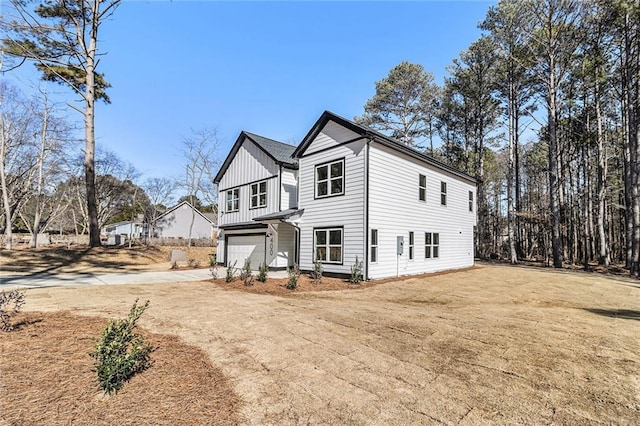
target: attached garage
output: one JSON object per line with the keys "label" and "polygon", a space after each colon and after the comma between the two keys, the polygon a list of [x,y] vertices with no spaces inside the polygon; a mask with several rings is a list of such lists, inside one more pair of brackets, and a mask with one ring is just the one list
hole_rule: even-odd
{"label": "attached garage", "polygon": [[242,268],[246,258],[251,259],[251,268],[256,271],[260,264],[265,262],[265,234],[256,234],[252,235],[228,235],[226,243],[226,256],[227,266],[233,266],[235,261],[235,268]]}

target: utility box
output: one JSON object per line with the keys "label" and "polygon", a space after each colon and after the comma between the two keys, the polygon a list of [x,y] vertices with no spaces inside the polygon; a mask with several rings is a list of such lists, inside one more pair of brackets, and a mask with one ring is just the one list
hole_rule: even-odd
{"label": "utility box", "polygon": [[397,255],[399,256],[403,254],[404,244],[404,237],[402,236],[397,236]]}

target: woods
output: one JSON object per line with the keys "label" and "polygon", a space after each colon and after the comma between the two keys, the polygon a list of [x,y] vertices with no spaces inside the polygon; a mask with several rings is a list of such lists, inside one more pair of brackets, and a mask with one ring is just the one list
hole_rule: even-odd
{"label": "woods", "polygon": [[[441,144],[431,153],[437,158],[465,171],[477,179],[478,199],[477,257],[503,257],[514,263],[523,260],[543,261],[559,268],[567,264],[584,266],[622,264],[634,275],[639,275],[640,229],[639,154],[638,150],[640,110],[640,6],[637,1],[503,0],[490,8],[480,26],[484,33],[454,60],[441,88],[424,90],[424,98],[439,94],[429,105],[438,105],[433,112],[424,107],[412,121],[431,123]],[[388,86],[390,79],[401,82],[412,77],[397,77],[399,66],[391,71],[388,78],[376,83],[376,94],[365,106],[365,117],[388,117],[396,109],[406,110],[398,99],[392,107],[375,101],[392,90]],[[394,136],[399,130],[386,128],[374,122],[378,129]],[[407,90],[399,83],[394,93],[403,93]],[[412,64],[402,63],[402,67],[409,71]],[[412,94],[419,99],[422,93]]]}

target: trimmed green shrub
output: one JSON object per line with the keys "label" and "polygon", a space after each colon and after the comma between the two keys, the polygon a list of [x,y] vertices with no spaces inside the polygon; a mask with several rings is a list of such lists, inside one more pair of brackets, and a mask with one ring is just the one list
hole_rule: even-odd
{"label": "trimmed green shrub", "polygon": [[240,278],[243,282],[245,286],[249,286],[253,285],[254,279],[251,268],[251,260],[247,257],[244,262],[243,268],[241,270],[240,274]]}
{"label": "trimmed green shrub", "polygon": [[229,265],[226,270],[226,276],[225,280],[228,284],[229,283],[233,282],[235,279],[236,269],[235,267],[238,261],[234,261],[233,265]]}
{"label": "trimmed green shrub", "polygon": [[294,290],[297,288],[299,276],[300,276],[300,271],[297,264],[293,264],[295,265],[291,268],[287,267],[288,281],[286,287],[286,288],[290,290]]}
{"label": "trimmed green shrub", "polygon": [[142,336],[134,332],[137,322],[149,305],[149,300],[142,306],[137,305],[139,299],[136,299],[126,319],[111,319],[103,331],[100,340],[96,343],[95,351],[89,354],[94,360],[95,370],[97,374],[100,388],[106,393],[117,392],[123,384],[136,374],[148,368],[151,364],[150,354],[153,350],[152,345],[144,340]]}
{"label": "trimmed green shrub", "polygon": [[323,268],[322,263],[318,260],[317,259],[314,263],[314,267],[310,274],[310,276],[315,284],[320,284],[323,276]]}

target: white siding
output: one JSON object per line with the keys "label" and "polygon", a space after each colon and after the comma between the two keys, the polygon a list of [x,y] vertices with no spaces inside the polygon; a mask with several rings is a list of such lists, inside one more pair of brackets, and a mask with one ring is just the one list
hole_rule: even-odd
{"label": "white siding", "polygon": [[[369,264],[369,278],[378,278],[438,271],[472,266],[474,262],[473,231],[475,223],[475,202],[473,212],[469,212],[468,203],[468,192],[473,191],[475,201],[476,196],[475,185],[452,174],[443,172],[417,160],[376,143],[371,143],[369,154],[369,234],[371,229],[378,229],[378,262]],[[440,233],[440,257],[436,259],[425,259],[425,232]],[[427,189],[426,201],[419,201],[418,184],[420,174],[426,175]],[[440,181],[447,182],[447,206],[442,206],[440,200]],[[396,256],[396,236],[403,236],[405,244],[403,256]],[[409,231],[414,231],[415,244],[413,260],[409,260]]]}
{"label": "white siding", "polygon": [[229,166],[222,177],[218,185],[219,189],[226,189],[274,176],[278,174],[278,166],[272,159],[249,140],[245,139]]}
{"label": "white siding", "polygon": [[298,204],[297,195],[297,177],[298,173],[297,170],[293,170],[285,168],[281,168],[281,210],[286,210],[290,208],[296,208]]}
{"label": "white siding", "polygon": [[[191,237],[196,239],[199,238],[213,238],[213,225],[201,215],[195,211],[187,204],[184,204],[164,215],[159,218],[155,227],[154,232],[158,237],[165,238],[188,238],[191,227]],[[193,219],[193,227],[191,223]]]}
{"label": "white siding", "polygon": [[278,237],[277,258],[274,267],[284,268],[290,266],[292,266],[295,261],[294,256],[295,232],[292,226],[285,224],[278,224]]}
{"label": "white siding", "polygon": [[311,144],[307,148],[304,155],[308,155],[321,150],[329,148],[343,142],[357,138],[359,135],[331,121],[329,121]]}
{"label": "white siding", "polygon": [[270,213],[279,211],[279,188],[277,175],[267,180],[267,203],[265,207],[250,209],[250,183],[239,186],[239,210],[235,212],[226,212],[226,191],[220,191],[218,199],[219,201],[219,224],[224,224],[250,222],[254,217],[258,217]]}
{"label": "white siding", "polygon": [[[299,160],[299,168],[300,208],[304,210],[300,223],[300,269],[309,270],[313,268],[313,229],[320,227],[344,227],[343,236],[343,265],[323,264],[325,272],[338,273],[349,273],[357,255],[360,260],[364,260],[364,196],[365,176],[364,172],[365,158],[365,141],[361,140],[340,146],[335,146],[343,140],[334,141],[334,148],[309,155],[306,151],[304,157]],[[315,165],[342,158],[345,158],[345,191],[344,195],[318,199],[314,199],[315,195],[314,181],[315,175]],[[342,138],[353,139],[349,132],[342,132]],[[323,132],[317,137],[322,139],[324,144],[326,134]],[[317,139],[310,146],[316,146]],[[333,124],[329,123],[327,127]]]}

